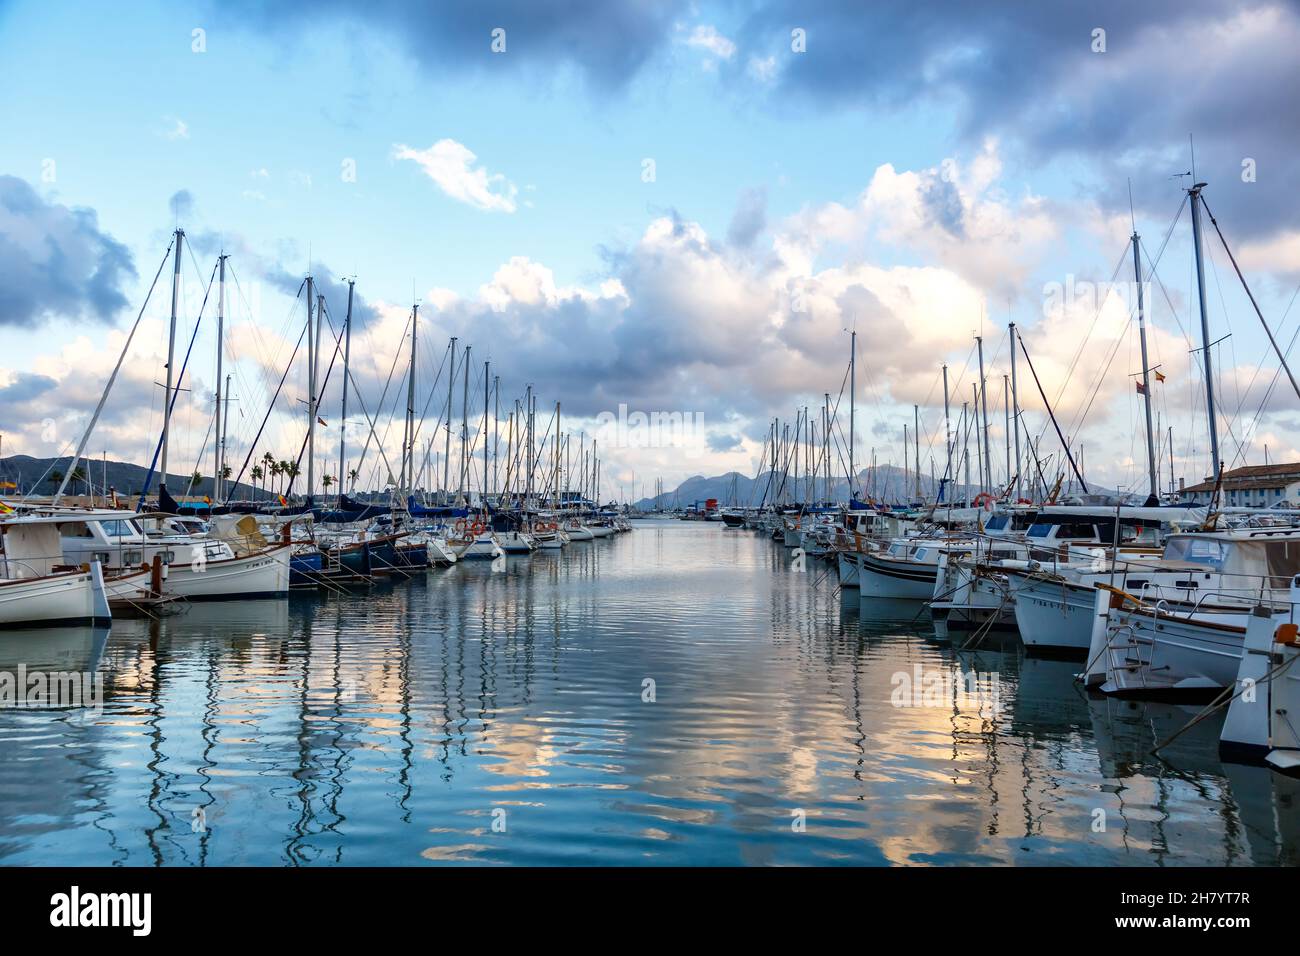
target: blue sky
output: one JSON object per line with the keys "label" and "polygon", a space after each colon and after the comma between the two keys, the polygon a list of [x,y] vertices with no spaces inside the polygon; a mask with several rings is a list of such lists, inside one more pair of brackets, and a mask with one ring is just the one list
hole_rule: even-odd
{"label": "blue sky", "polygon": [[[121,342],[179,214],[206,278],[217,242],[230,250],[236,275],[267,290],[256,314],[232,315],[232,335],[287,336],[295,320],[283,279],[312,271],[355,276],[370,306],[375,368],[388,369],[413,295],[424,303],[429,382],[449,333],[475,341],[475,359],[493,358],[512,397],[528,382],[574,408],[574,427],[618,406],[703,412],[710,440],[687,456],[670,449],[609,448],[610,473],[680,478],[756,467],[768,420],[838,389],[847,355],[844,326],[864,321],[863,388],[880,400],[863,406],[859,457],[901,462],[900,426],[923,403],[924,457],[942,459],[942,410],[933,387],[942,361],[962,367],[983,313],[998,437],[1007,317],[1019,320],[1068,412],[1090,406],[1078,439],[1091,445],[1103,480],[1133,483],[1131,366],[1108,371],[1091,403],[1091,381],[1071,364],[1082,348],[1105,364],[1114,341],[1084,339],[1092,315],[1046,315],[1044,287],[1072,276],[1107,279],[1128,233],[1128,180],[1134,180],[1139,226],[1154,254],[1178,204],[1189,132],[1195,134],[1210,198],[1284,340],[1300,316],[1282,318],[1300,270],[1300,236],[1287,186],[1297,153],[1275,121],[1296,69],[1279,52],[1299,30],[1291,4],[1155,5],[1138,12],[1107,2],[1088,15],[1108,26],[1109,50],[1090,51],[1091,21],[1076,12],[947,16],[922,4],[824,5],[811,16],[783,4],[454,4],[424,12],[382,1],[357,17],[328,2],[308,17],[281,3],[63,5],[0,2],[0,71],[7,91],[0,174],[27,183],[52,210],[93,209],[96,232],[127,249],[136,274],[118,281],[128,308],[91,316],[59,300],[35,320],[0,319],[20,328],[0,362],[0,389],[13,388],[5,449],[54,455],[40,423],[57,419],[60,449],[74,438]],[[154,338],[132,361],[141,388],[125,392],[101,443],[124,459],[147,456],[158,408],[140,409],[159,370]],[[1228,390],[1245,388],[1265,340],[1222,261],[1216,327],[1234,334],[1222,364]],[[1150,315],[1169,352],[1192,319],[1186,216],[1159,270],[1178,313]],[[1238,427],[1291,452],[1295,402],[1275,391],[1267,415],[1253,422],[1262,387],[1244,398]],[[1162,401],[1178,432],[1179,473],[1204,470],[1203,426],[1189,390]],[[199,338],[185,446],[200,458],[213,343],[206,325]],[[251,423],[277,354],[229,346]],[[1186,84],[1186,50],[1217,30],[1199,88]],[[790,312],[792,290],[806,280],[821,291],[807,322]],[[429,151],[454,159],[441,181],[398,150]],[[287,447],[298,424],[286,400],[273,439]],[[1249,101],[1235,109],[1211,91],[1227,78]],[[506,28],[506,52],[493,54],[487,23]],[[57,382],[29,401],[24,374]],[[1241,157],[1257,157],[1259,181],[1241,182]],[[31,250],[30,228],[18,219],[7,226]],[[1137,116],[1122,115],[1133,90],[1144,91]],[[1262,454],[1262,440],[1236,449],[1244,462]],[[792,51],[791,29],[806,29],[806,51]],[[86,395],[64,381],[84,372]],[[165,316],[161,294],[147,315]],[[1111,333],[1132,325],[1118,312]]]}

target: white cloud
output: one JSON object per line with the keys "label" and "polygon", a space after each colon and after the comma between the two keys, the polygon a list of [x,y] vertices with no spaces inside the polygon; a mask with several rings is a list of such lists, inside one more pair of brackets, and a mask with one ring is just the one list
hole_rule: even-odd
{"label": "white cloud", "polygon": [[183,120],[173,117],[164,117],[165,121],[171,124],[170,127],[161,134],[165,138],[171,140],[185,140],[189,139],[189,129],[187,124]]}
{"label": "white cloud", "polygon": [[687,45],[704,50],[722,60],[729,60],[735,55],[737,48],[734,42],[718,32],[716,28],[711,25],[698,25],[685,41]]}
{"label": "white cloud", "polygon": [[484,168],[476,164],[477,156],[464,145],[452,139],[441,139],[426,150],[418,150],[402,144],[394,145],[394,158],[415,161],[427,176],[445,193],[452,198],[481,210],[512,213],[516,211],[518,187],[501,174],[491,174]]}
{"label": "white cloud", "polygon": [[778,71],[776,57],[772,56],[761,58],[752,55],[748,62],[748,71],[750,75],[760,82],[767,83],[774,80]]}

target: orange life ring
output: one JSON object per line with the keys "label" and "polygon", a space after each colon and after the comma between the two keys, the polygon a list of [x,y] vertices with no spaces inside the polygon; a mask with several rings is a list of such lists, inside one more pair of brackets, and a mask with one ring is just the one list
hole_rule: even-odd
{"label": "orange life ring", "polygon": [[984,507],[988,510],[993,510],[993,505],[997,498],[992,494],[988,492],[982,492],[973,498],[973,506],[977,508]]}
{"label": "orange life ring", "polygon": [[467,525],[466,518],[460,518],[455,522],[454,527],[456,531],[464,531]]}
{"label": "orange life ring", "polygon": [[475,537],[482,533],[486,528],[483,522],[476,520],[470,527],[470,534]]}

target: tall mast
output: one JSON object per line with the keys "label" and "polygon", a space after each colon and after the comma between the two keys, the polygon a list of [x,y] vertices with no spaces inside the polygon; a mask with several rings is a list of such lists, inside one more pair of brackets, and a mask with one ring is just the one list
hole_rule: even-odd
{"label": "tall mast", "polygon": [[345,471],[345,446],[349,381],[350,341],[355,279],[349,279],[347,309],[344,325],[344,357],[340,425],[338,478],[339,498],[340,502],[343,496]]}
{"label": "tall mast", "polygon": [[315,290],[313,278],[308,275],[306,288],[307,320],[306,336],[308,343],[308,446],[307,497],[310,499],[314,482],[314,469],[315,461],[314,452],[316,419],[317,415],[316,402],[316,337],[314,332],[313,311],[315,300]]}
{"label": "tall mast", "polygon": [[494,434],[493,441],[493,466],[492,489],[495,495],[498,491],[499,434],[500,409],[499,376],[493,376],[494,409],[493,430]]}
{"label": "tall mast", "polygon": [[1012,478],[1011,437],[1010,433],[1011,415],[1009,389],[1009,376],[1004,373],[1004,436],[1006,448],[1006,472],[1008,484]]}
{"label": "tall mast", "polygon": [[[824,393],[823,418],[823,441],[824,445],[823,454],[824,458],[825,496],[827,504],[832,504],[831,467],[830,404],[829,399],[829,393]],[[734,504],[740,504],[737,499]]]}
{"label": "tall mast", "polygon": [[175,382],[173,373],[178,304],[178,296],[181,267],[181,253],[185,232],[178,228],[175,232],[175,255],[169,328],[167,369],[163,413],[164,413],[161,448],[161,473],[159,487],[159,502],[161,506],[163,490],[165,492],[168,470],[170,419],[173,387]]}
{"label": "tall mast", "polygon": [[[227,406],[222,422],[222,426],[221,433],[219,437],[221,450],[221,466],[216,474],[220,475],[226,468],[225,462],[229,416]],[[231,392],[231,381],[232,375],[227,373],[225,379],[225,402],[228,406],[230,400],[229,396]],[[215,498],[214,495],[214,500],[222,500]]]}
{"label": "tall mast", "polygon": [[[952,473],[952,432],[950,416],[950,403],[948,373],[948,368],[946,364],[942,368],[943,375],[945,440],[946,462],[944,476],[955,488],[955,477]],[[951,502],[951,493],[947,499]]]}
{"label": "tall mast", "polygon": [[851,332],[850,392],[850,430],[848,456],[849,460],[849,491],[851,501],[856,495],[855,450],[855,388],[856,330]]}
{"label": "tall mast", "polygon": [[483,441],[482,455],[483,463],[481,494],[482,499],[486,502],[488,490],[488,439],[487,435],[488,427],[490,375],[490,361],[485,361],[484,392],[483,427],[482,433]]}
{"label": "tall mast", "polygon": [[1152,410],[1148,355],[1144,313],[1144,294],[1140,262],[1140,244],[1139,235],[1134,231],[1131,238],[1135,280],[1137,292],[1137,311],[1142,367],[1142,387],[1144,399],[1149,480],[1149,497],[1146,504],[1150,506],[1158,505],[1159,500],[1158,480],[1156,474],[1154,435],[1152,427]]}
{"label": "tall mast", "polygon": [[414,493],[415,475],[414,459],[415,451],[415,403],[417,368],[417,354],[418,304],[413,304],[412,312],[410,358],[406,418],[406,429],[407,433],[405,471],[402,484],[403,497]]}
{"label": "tall mast", "polygon": [[469,497],[467,487],[467,459],[468,449],[467,434],[468,412],[468,393],[471,346],[465,348],[462,364],[464,370],[462,406],[461,455],[461,466],[458,493],[468,506]]}
{"label": "tall mast", "polygon": [[910,476],[908,460],[909,450],[908,448],[909,444],[908,425],[904,422],[903,431],[903,454],[904,458],[903,467],[904,472],[902,486],[903,497],[906,498],[910,497],[909,482]]}
{"label": "tall mast", "polygon": [[962,409],[962,426],[961,430],[963,442],[962,458],[964,462],[964,485],[963,502],[968,505],[970,498],[971,476],[971,466],[969,454],[969,441],[970,421],[968,411],[968,403],[963,402]]}
{"label": "tall mast", "polygon": [[443,488],[444,498],[444,503],[447,502],[450,488],[449,483],[450,446],[452,413],[453,391],[455,376],[456,350],[457,337],[453,336],[450,342],[450,364],[448,378],[447,429],[445,438]]}
{"label": "tall mast", "polygon": [[985,377],[981,336],[976,336],[979,365],[979,390],[982,408],[983,428],[983,446],[984,490],[992,489],[991,462],[989,447],[987,397],[986,381]]}
{"label": "tall mast", "polygon": [[1011,383],[1012,423],[1014,434],[1014,444],[1016,460],[1015,496],[1018,500],[1021,496],[1021,478],[1020,473],[1023,460],[1021,456],[1020,433],[1020,414],[1018,404],[1016,369],[1016,358],[1017,332],[1015,323],[1011,322],[1008,326],[1008,330],[1010,341],[1011,365]]}
{"label": "tall mast", "polygon": [[1212,479],[1217,483],[1221,470],[1213,380],[1203,257],[1200,203],[1200,193],[1206,183],[1197,183],[1188,190],[1191,199],[1193,231],[1204,361],[1208,421],[1212,460]]}
{"label": "tall mast", "polygon": [[216,384],[214,434],[216,438],[215,447],[215,462],[213,476],[213,501],[223,500],[223,486],[222,469],[224,452],[222,406],[223,397],[222,382],[223,370],[224,314],[225,292],[225,267],[227,256],[223,252],[219,257],[219,286],[216,349]]}
{"label": "tall mast", "polygon": [[916,498],[923,501],[923,494],[921,484],[921,475],[919,453],[919,406],[914,403],[914,423],[913,434],[914,446],[915,484]]}

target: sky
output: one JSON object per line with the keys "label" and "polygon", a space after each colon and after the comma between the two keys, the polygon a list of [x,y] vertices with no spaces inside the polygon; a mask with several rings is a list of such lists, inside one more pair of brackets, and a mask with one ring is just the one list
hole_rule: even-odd
{"label": "sky", "polygon": [[[272,2],[81,4],[0,0],[0,62],[6,135],[0,140],[0,420],[3,454],[66,455],[76,447],[143,307],[125,362],[87,445],[87,455],[148,463],[161,431],[172,263],[149,291],[176,228],[184,229],[176,354],[195,340],[173,416],[171,471],[212,473],[217,289],[209,284],[219,253],[230,255],[221,356],[231,378],[227,461],[298,455],[307,424],[305,355],[287,364],[306,320],[300,284],[313,274],[337,333],[354,278],[353,397],[346,424],[339,419],[341,367],[321,394],[316,475],[338,473],[338,441],[362,488],[382,488],[399,467],[411,306],[419,303],[416,373],[420,463],[442,469],[449,337],[470,346],[468,437],[482,453],[484,361],[498,378],[502,423],[530,384],[538,398],[538,435],[555,429],[598,438],[605,497],[632,497],[695,475],[759,471],[773,418],[792,429],[802,408],[820,430],[826,394],[835,410],[833,472],[844,473],[848,430],[849,329],[857,330],[855,463],[904,464],[904,428],[919,420],[921,469],[941,475],[947,466],[942,366],[948,365],[953,430],[979,379],[974,335],[982,335],[993,483],[1008,476],[1003,376],[1011,373],[1007,322],[1017,322],[1042,390],[1017,367],[1023,427],[1052,471],[1062,460],[1045,395],[1092,482],[1144,491],[1146,455],[1130,233],[1142,234],[1149,364],[1166,377],[1152,386],[1162,475],[1199,482],[1211,466],[1187,186],[1197,181],[1269,325],[1285,349],[1300,326],[1300,221],[1292,189],[1299,180],[1300,6],[1285,2],[1008,3],[570,2],[299,4]],[[1229,466],[1300,459],[1298,400],[1207,217],[1206,295],[1222,457]],[[684,427],[637,430],[637,414],[678,416]],[[463,381],[458,377],[452,416],[462,417]],[[609,426],[622,408],[634,427]]]}

